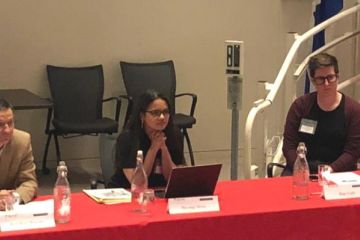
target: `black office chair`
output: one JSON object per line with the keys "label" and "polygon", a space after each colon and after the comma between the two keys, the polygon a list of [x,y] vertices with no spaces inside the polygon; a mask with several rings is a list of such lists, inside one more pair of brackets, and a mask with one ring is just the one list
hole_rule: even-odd
{"label": "black office chair", "polygon": [[[47,65],[47,70],[49,85],[53,103],[53,118],[51,111],[48,115],[46,130],[46,134],[48,134],[42,165],[42,172],[47,175],[50,171],[46,166],[47,155],[50,141],[52,136],[54,136],[56,150],[57,162],[61,160],[59,145],[58,140],[58,136],[62,136],[66,138],[84,135],[96,135],[100,133],[112,134],[118,132],[118,122],[121,104],[119,98],[114,97],[103,99],[104,85],[104,78],[102,65],[83,67],[60,67]],[[116,101],[115,120],[108,118],[102,116],[102,110],[103,102],[112,100]],[[52,121],[52,128],[49,126]]]}
{"label": "black office chair", "polygon": [[282,164],[278,163],[274,163],[272,162],[268,164],[267,167],[267,176],[268,178],[272,178],[273,176],[273,169],[275,166],[281,168],[285,169],[286,166]]}
{"label": "black office chair", "polygon": [[[187,129],[192,127],[196,122],[194,115],[197,99],[197,95],[189,93],[176,94],[176,78],[174,65],[173,61],[169,61],[150,63],[136,63],[120,62],[120,65],[125,86],[127,92],[127,96],[120,96],[128,99],[129,101],[125,122],[126,123],[130,114],[134,100],[136,99],[144,92],[148,89],[153,89],[161,93],[166,97],[167,97],[171,105],[174,122],[174,124],[180,128],[186,140],[188,146],[191,163],[191,165],[195,165],[195,162],[191,142],[188,134]],[[178,113],[175,110],[175,98],[189,95],[192,99],[191,107],[189,113],[190,114]]]}

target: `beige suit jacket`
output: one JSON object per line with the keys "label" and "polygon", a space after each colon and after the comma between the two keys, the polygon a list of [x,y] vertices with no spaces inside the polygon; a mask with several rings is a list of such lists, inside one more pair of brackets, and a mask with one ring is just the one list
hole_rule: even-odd
{"label": "beige suit jacket", "polygon": [[26,132],[14,129],[13,135],[10,141],[6,144],[0,157],[0,189],[5,189],[7,190],[16,189],[24,203],[31,201],[36,195],[38,187],[35,170],[35,166],[34,159],[32,151],[30,135]]}

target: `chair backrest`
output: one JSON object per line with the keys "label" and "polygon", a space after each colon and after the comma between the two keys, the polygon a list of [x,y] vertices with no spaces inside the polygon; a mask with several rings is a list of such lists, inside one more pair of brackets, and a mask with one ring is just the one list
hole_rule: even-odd
{"label": "chair backrest", "polygon": [[150,63],[136,63],[120,62],[121,69],[124,82],[128,97],[131,97],[135,101],[143,93],[148,89],[153,89],[164,95],[169,101],[171,105],[172,112],[175,113],[175,102],[176,82],[176,78],[174,65],[173,61],[169,60],[169,61]]}
{"label": "chair backrest", "polygon": [[48,65],[47,66],[48,79],[54,108],[54,118],[64,122],[87,122],[102,118],[102,101],[104,89],[104,78],[102,65],[91,66],[87,67],[60,67]]}

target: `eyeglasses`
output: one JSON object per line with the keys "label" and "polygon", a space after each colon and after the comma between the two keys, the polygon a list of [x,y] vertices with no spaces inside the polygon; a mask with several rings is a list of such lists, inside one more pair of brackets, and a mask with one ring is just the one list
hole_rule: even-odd
{"label": "eyeglasses", "polygon": [[316,84],[316,85],[320,85],[324,84],[325,80],[327,80],[329,84],[335,82],[337,79],[338,75],[336,74],[330,74],[326,76],[322,76],[314,77],[313,80]]}
{"label": "eyeglasses", "polygon": [[159,118],[162,114],[164,117],[168,117],[170,113],[169,110],[170,109],[165,109],[163,110],[150,110],[145,112],[152,114],[151,115],[152,117]]}
{"label": "eyeglasses", "polygon": [[9,128],[13,127],[14,123],[12,120],[8,122],[0,122],[0,131],[3,131],[6,127],[7,125]]}

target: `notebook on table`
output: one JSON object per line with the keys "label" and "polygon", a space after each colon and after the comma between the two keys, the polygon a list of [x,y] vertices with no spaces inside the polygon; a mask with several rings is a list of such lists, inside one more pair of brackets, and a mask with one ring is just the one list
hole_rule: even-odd
{"label": "notebook on table", "polygon": [[220,172],[222,164],[212,164],[210,165],[203,165],[182,167],[178,167],[173,169],[170,174],[165,191],[165,198],[189,197],[196,196],[200,196],[213,195],[214,191]]}

